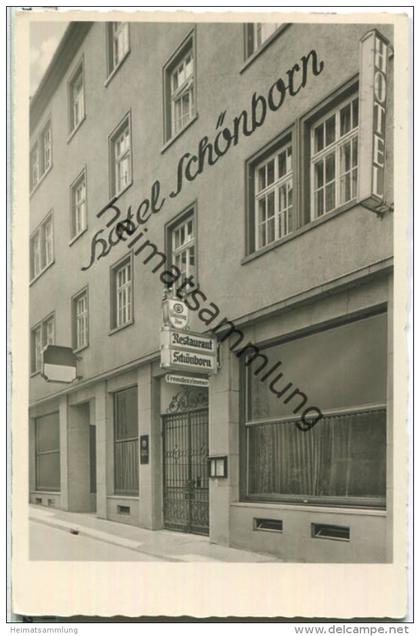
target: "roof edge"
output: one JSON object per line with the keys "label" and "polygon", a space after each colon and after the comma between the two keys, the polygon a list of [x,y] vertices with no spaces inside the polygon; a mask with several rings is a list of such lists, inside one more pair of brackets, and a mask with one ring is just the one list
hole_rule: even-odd
{"label": "roof edge", "polygon": [[91,21],[75,21],[69,23],[35,93],[30,101],[30,127],[33,128],[38,122],[46,105],[62,79],[63,75],[71,63],[74,51],[79,47],[93,24]]}

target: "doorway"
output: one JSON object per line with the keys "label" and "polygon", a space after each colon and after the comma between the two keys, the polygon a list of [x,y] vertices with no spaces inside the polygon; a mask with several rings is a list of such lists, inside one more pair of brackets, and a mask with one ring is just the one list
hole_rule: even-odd
{"label": "doorway", "polygon": [[182,403],[183,410],[170,413],[163,416],[163,499],[164,527],[171,530],[204,535],[209,535],[209,491],[208,468],[208,408],[188,408],[188,401]]}

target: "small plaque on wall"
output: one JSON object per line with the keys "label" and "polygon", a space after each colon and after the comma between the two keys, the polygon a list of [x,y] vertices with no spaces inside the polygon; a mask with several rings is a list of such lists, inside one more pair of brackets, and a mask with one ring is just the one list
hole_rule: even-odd
{"label": "small plaque on wall", "polygon": [[140,464],[148,464],[149,462],[149,435],[144,435],[140,436]]}

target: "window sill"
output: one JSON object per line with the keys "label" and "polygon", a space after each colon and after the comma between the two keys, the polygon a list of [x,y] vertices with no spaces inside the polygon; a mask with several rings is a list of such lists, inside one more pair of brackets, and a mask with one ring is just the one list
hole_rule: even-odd
{"label": "window sill", "polygon": [[30,288],[55,262],[55,259],[53,259],[49,264],[30,281],[29,286]]}
{"label": "window sill", "polygon": [[165,142],[165,143],[161,149],[161,155],[190,127],[198,118],[198,113],[196,113],[188,123],[175,135]]}
{"label": "window sill", "polygon": [[134,319],[131,320],[131,321],[125,324],[111,329],[108,334],[110,336],[115,334],[134,324]]}
{"label": "window sill", "polygon": [[111,81],[123,64],[129,55],[132,49],[128,49],[128,50],[118,64],[111,72],[108,76],[104,83],[104,87],[107,87]]}
{"label": "window sill", "polygon": [[133,500],[137,500],[139,499],[139,495],[119,495],[113,494],[115,495],[109,495],[108,494],[107,499],[116,499]]}
{"label": "window sill", "polygon": [[76,235],[70,240],[68,245],[70,246],[74,244],[82,235],[86,233],[88,229],[87,226],[83,230]]}
{"label": "window sill", "polygon": [[61,490],[40,490],[36,489],[33,491],[31,491],[31,494],[38,494],[53,495],[57,495],[61,494]]}
{"label": "window sill", "polygon": [[85,113],[83,117],[80,121],[76,126],[69,134],[66,141],[69,143],[73,137],[80,128],[83,123],[86,119],[86,115]]}
{"label": "window sill", "polygon": [[[111,192],[110,197],[111,197],[111,201],[114,197],[116,197],[115,201],[121,197],[133,184],[133,180],[131,180],[121,191],[117,192]],[[109,205],[105,207],[109,207]]]}
{"label": "window sill", "polygon": [[41,176],[36,184],[32,189],[30,193],[30,198],[32,197],[35,192],[36,192],[51,170],[52,170],[53,164],[51,163],[49,167]]}
{"label": "window sill", "polygon": [[244,265],[280,246],[288,242],[297,238],[303,234],[334,218],[340,214],[345,212],[361,204],[357,201],[352,201],[343,205],[331,212],[327,213],[315,220],[311,221],[293,232],[269,244],[255,252],[252,253],[244,257],[241,261],[241,265]]}
{"label": "window sill", "polygon": [[87,344],[83,346],[78,348],[74,348],[73,351],[74,354],[77,354],[83,351],[89,347],[89,343],[87,343]]}
{"label": "window sill", "polygon": [[323,506],[314,504],[293,504],[282,502],[275,503],[271,502],[264,503],[260,501],[247,501],[230,503],[231,507],[244,508],[252,508],[278,510],[286,510],[310,513],[336,514],[369,516],[386,517],[388,512],[384,509],[370,508],[363,507],[363,508],[354,507],[336,506],[327,505]]}
{"label": "window sill", "polygon": [[251,65],[258,56],[270,46],[273,41],[277,39],[290,25],[290,23],[285,23],[278,28],[270,37],[265,40],[257,50],[248,57],[238,72],[241,74]]}

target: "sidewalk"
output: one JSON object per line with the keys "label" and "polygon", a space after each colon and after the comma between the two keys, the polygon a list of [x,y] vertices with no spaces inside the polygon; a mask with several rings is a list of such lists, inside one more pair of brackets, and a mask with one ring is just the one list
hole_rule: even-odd
{"label": "sidewalk", "polygon": [[197,535],[160,530],[154,531],[97,518],[94,513],[74,513],[37,506],[30,505],[29,517],[31,521],[53,527],[69,533],[90,537],[103,542],[122,547],[169,562],[192,562],[196,561],[219,562],[279,562],[276,557],[213,544],[209,543],[209,538]]}

